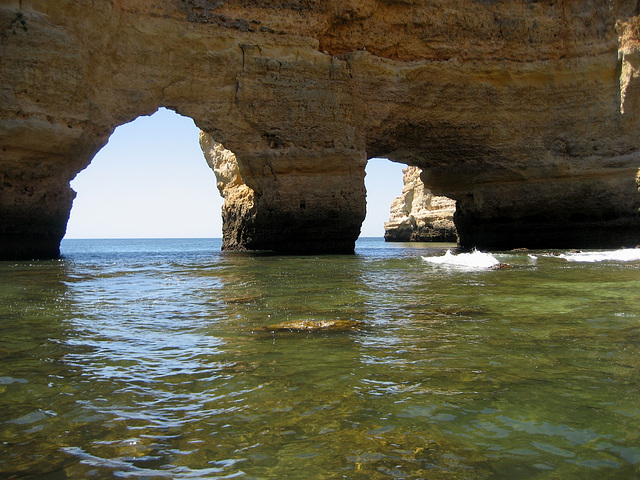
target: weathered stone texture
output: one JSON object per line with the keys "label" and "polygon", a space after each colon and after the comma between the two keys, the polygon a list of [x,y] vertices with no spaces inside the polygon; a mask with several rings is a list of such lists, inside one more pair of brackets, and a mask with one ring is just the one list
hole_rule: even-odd
{"label": "weathered stone texture", "polygon": [[255,235],[254,228],[254,220],[256,212],[255,192],[243,182],[235,155],[221,144],[217,142],[207,133],[200,132],[200,144],[208,164],[214,172],[217,180],[217,187],[224,200],[222,211],[224,248],[231,250],[243,250]]}
{"label": "weathered stone texture", "polygon": [[458,238],[453,220],[455,209],[455,201],[443,196],[434,196],[424,185],[420,178],[421,170],[417,167],[409,166],[403,170],[403,187],[401,195],[394,199],[390,208],[390,220],[384,224],[385,232],[384,237],[386,241],[412,242],[456,242]]}
{"label": "weathered stone texture", "polygon": [[381,156],[422,168],[426,188],[457,201],[456,223],[462,245],[488,247],[637,244],[640,237],[640,197],[638,192],[640,105],[640,9],[637,0],[493,1],[463,0],[331,0],[327,1],[165,0],[6,0],[0,4],[0,250],[2,257],[56,256],[73,197],[68,181],[89,163],[117,126],[165,106],[193,119],[205,133],[234,153],[243,183],[253,192],[252,205],[226,204],[225,248],[262,248],[305,251],[351,251],[365,213],[364,168],[367,157]]}
{"label": "weathered stone texture", "polygon": [[[336,159],[336,164],[326,163],[323,170],[300,170],[294,165],[290,165],[288,170],[281,172],[273,171],[270,161],[267,174],[256,177],[256,173],[248,172],[242,175],[235,155],[218,143],[208,133],[200,132],[200,143],[207,162],[216,175],[218,188],[225,201],[222,210],[223,226],[223,250],[270,250],[284,252],[352,252],[355,240],[353,232],[359,231],[364,209],[360,195],[352,195],[350,189],[359,193],[362,188],[362,179],[359,172],[343,172],[339,175],[342,158]],[[260,190],[254,190],[244,182],[245,175]],[[335,239],[330,243],[326,242],[327,237]]]}

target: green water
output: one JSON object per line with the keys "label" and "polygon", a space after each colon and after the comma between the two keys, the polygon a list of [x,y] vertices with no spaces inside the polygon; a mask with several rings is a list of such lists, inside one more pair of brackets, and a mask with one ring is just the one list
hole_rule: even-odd
{"label": "green water", "polygon": [[[197,240],[65,241],[62,261],[0,263],[0,478],[101,478],[390,479],[638,479],[640,471],[640,261],[572,262],[537,251],[496,256],[510,268],[471,270],[432,265],[421,257],[444,254],[445,246],[386,244],[378,240],[360,240],[355,256],[291,257],[220,253],[218,241]],[[271,332],[267,326],[290,320],[338,320],[362,321],[362,327],[343,332]]]}

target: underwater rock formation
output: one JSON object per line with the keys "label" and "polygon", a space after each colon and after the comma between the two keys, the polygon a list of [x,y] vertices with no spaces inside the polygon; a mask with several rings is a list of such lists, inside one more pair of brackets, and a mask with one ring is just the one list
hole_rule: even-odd
{"label": "underwater rock formation", "polygon": [[87,165],[117,126],[165,107],[191,118],[208,136],[234,153],[248,203],[230,193],[225,218],[225,248],[352,252],[365,212],[364,169],[368,157],[384,157],[421,168],[427,189],[458,201],[455,221],[462,245],[486,248],[636,245],[640,236],[638,173],[640,166],[640,11],[637,0],[606,0],[556,2],[451,0],[356,0],[248,2],[237,0],[117,0],[8,0],[0,4],[0,255],[4,258],[56,256],[74,196],[68,182]]}
{"label": "underwater rock formation", "polygon": [[385,232],[385,241],[414,242],[457,242],[457,236],[453,218],[456,202],[446,197],[432,195],[420,179],[421,170],[417,167],[409,166],[403,170],[403,187],[401,195],[394,199],[390,208],[390,220],[384,224]]}
{"label": "underwater rock formation", "polygon": [[364,322],[352,320],[295,320],[291,321],[287,321],[270,325],[264,329],[271,332],[312,332],[333,333],[353,331],[363,327]]}

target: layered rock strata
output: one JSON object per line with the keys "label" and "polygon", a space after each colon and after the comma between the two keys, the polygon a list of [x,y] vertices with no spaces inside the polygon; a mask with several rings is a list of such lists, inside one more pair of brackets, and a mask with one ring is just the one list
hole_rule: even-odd
{"label": "layered rock strata", "polygon": [[638,243],[640,236],[638,173],[640,166],[640,10],[637,0],[493,1],[461,0],[356,0],[248,2],[240,0],[8,0],[0,3],[0,216],[0,251],[3,258],[56,256],[74,196],[68,182],[89,163],[117,126],[165,107],[192,118],[202,130],[235,154],[242,182],[252,191],[251,204],[227,204],[225,248],[263,248],[293,251],[352,251],[365,211],[364,169],[367,158],[380,156],[421,168],[427,189],[457,200],[455,221],[462,245],[496,248],[550,246],[613,246]]}
{"label": "layered rock strata", "polygon": [[421,170],[417,167],[409,166],[403,170],[403,187],[401,195],[395,198],[390,207],[390,220],[384,224],[385,232],[384,237],[386,241],[410,242],[456,242],[458,238],[453,220],[455,209],[455,201],[443,196],[434,196],[424,185],[420,178]]}
{"label": "layered rock strata", "polygon": [[251,188],[244,179],[254,180],[251,172],[241,173],[236,155],[206,133],[201,131],[200,144],[207,162],[216,175],[218,188],[225,202],[222,209],[223,229],[223,250],[266,250],[293,253],[353,252],[355,239],[364,215],[364,207],[361,196],[351,194],[362,190],[362,176],[345,172],[335,179],[333,171],[341,169],[336,165],[332,167],[336,170],[298,171],[294,166],[285,172],[269,172],[273,178],[261,179],[252,184],[257,188]]}

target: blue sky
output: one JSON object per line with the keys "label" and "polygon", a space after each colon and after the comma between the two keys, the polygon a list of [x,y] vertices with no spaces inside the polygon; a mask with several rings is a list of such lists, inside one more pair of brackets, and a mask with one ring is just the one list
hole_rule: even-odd
{"label": "blue sky", "polygon": [[[198,142],[199,130],[192,120],[165,109],[161,109],[151,117],[140,117],[131,123],[118,127],[105,147],[96,155],[91,164],[70,183],[77,194],[68,224],[66,238],[221,238],[221,213],[222,199],[218,193],[214,172],[207,166]],[[368,164],[365,181],[367,190],[367,217],[362,228],[362,236],[384,236],[383,223],[389,218],[389,207],[392,199],[400,194],[402,186],[402,166],[383,159],[371,159]]]}

